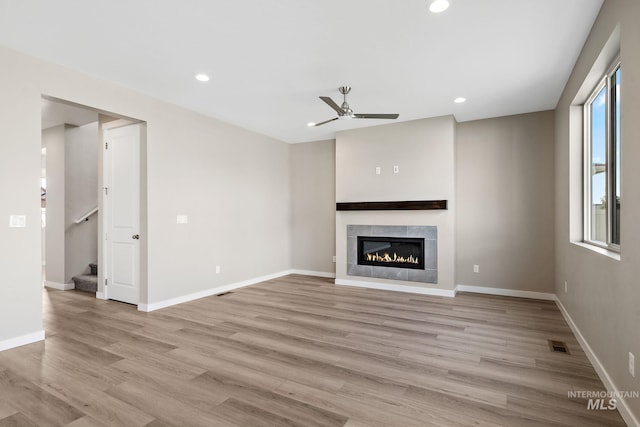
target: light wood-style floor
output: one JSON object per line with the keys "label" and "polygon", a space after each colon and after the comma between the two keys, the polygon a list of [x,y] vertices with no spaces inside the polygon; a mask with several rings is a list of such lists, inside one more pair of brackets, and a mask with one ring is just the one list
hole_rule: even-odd
{"label": "light wood-style floor", "polygon": [[[293,275],[234,291],[224,296],[211,297],[145,314],[126,304],[97,300],[78,291],[44,291],[46,341],[0,353],[0,426],[195,426],[431,426],[616,426],[625,424],[617,411],[587,410],[587,400],[568,399],[568,390],[605,390],[553,302],[467,294],[461,294],[454,299],[336,286],[330,280]],[[548,338],[567,342],[571,355],[549,352]]]}

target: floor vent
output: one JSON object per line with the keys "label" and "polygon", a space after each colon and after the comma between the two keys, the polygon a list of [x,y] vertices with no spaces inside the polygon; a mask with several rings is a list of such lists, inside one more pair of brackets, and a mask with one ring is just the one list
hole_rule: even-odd
{"label": "floor vent", "polygon": [[220,294],[215,295],[218,297],[222,297],[223,296],[232,294],[232,292],[230,291],[228,292],[224,292]]}
{"label": "floor vent", "polygon": [[561,353],[570,354],[568,349],[566,345],[566,343],[559,341],[552,340],[548,340],[549,346],[551,351]]}

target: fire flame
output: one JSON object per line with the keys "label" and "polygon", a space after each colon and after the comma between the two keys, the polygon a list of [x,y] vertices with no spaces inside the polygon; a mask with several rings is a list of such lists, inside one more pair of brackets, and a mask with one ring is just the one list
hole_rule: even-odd
{"label": "fire flame", "polygon": [[367,253],[367,261],[378,262],[387,262],[402,263],[419,264],[418,258],[411,255],[405,258],[406,257],[399,256],[394,252],[392,257],[389,253],[385,253],[382,255],[376,252],[375,254]]}

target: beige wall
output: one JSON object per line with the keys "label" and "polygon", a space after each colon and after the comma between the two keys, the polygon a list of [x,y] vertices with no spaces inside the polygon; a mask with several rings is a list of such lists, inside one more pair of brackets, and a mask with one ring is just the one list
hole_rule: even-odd
{"label": "beige wall", "polygon": [[45,243],[46,271],[47,281],[59,285],[71,283],[72,276],[88,272],[88,263],[97,261],[97,228],[98,218],[96,214],[86,222],[77,225],[73,221],[97,206],[98,192],[98,122],[78,127],[74,127],[62,125],[47,129],[42,132],[42,145],[47,148],[47,222]]}
{"label": "beige wall", "polygon": [[[0,290],[0,342],[41,331],[40,214],[39,188],[41,153],[40,107],[42,94],[147,121],[148,213],[148,295],[143,296],[142,303],[155,303],[229,284],[291,269],[291,218],[289,145],[145,96],[112,83],[26,56],[0,47],[0,139],[3,148],[0,160],[1,217],[4,225],[0,227],[0,270],[3,274]],[[7,222],[10,214],[27,215],[27,228],[10,229]],[[189,224],[176,225],[176,214],[189,214]],[[221,265],[221,274],[215,275],[214,265]],[[254,253],[258,254],[249,264],[245,259]]]}
{"label": "beige wall", "polygon": [[[431,200],[450,199],[454,191],[453,154],[455,123],[452,116],[446,116],[384,125],[339,132],[336,141],[336,201],[343,202],[403,200]],[[375,171],[376,166],[381,167],[381,174],[376,176]],[[399,168],[399,173],[393,174],[393,168],[396,164]]]}
{"label": "beige wall", "polygon": [[[465,285],[554,293],[554,113],[550,111],[460,123],[457,127],[456,156],[456,274],[458,284]],[[473,273],[473,265],[479,265],[479,273]]]}
{"label": "beige wall", "polygon": [[[455,122],[452,116],[447,116],[338,132],[336,143],[336,201],[341,202],[423,200],[448,200],[449,210],[416,211],[336,212],[336,279],[349,280],[382,284],[399,284],[407,286],[453,290],[455,286],[454,254],[455,244],[454,228],[455,202],[454,144],[455,140]],[[346,228],[348,224],[373,225],[434,225],[438,227],[438,285],[353,276],[346,276]],[[374,169],[381,166],[381,175],[376,175]],[[393,168],[397,164],[400,173],[394,175]]]}
{"label": "beige wall", "polygon": [[335,140],[329,140],[291,145],[292,201],[292,236],[293,242],[292,265],[293,269],[326,273],[335,273],[335,264],[333,260],[335,249]]}
{"label": "beige wall", "polygon": [[46,281],[62,285],[66,283],[65,272],[65,173],[64,169],[65,159],[65,125],[60,125],[42,131],[42,146],[46,148],[46,178],[47,182],[45,243],[46,275]]}
{"label": "beige wall", "polygon": [[[640,312],[637,305],[640,300],[640,262],[640,199],[637,195],[637,185],[640,181],[640,170],[635,163],[640,160],[640,78],[640,50],[637,45],[640,38],[640,2],[633,0],[606,0],[567,84],[556,110],[556,262],[555,290],[559,298],[606,371],[612,382],[620,390],[640,390],[639,362],[640,350]],[[602,72],[616,51],[605,45],[612,35],[615,44],[616,28],[619,28],[622,67],[621,82],[621,150],[622,154],[621,169],[621,253],[620,260],[586,248],[571,241],[580,237],[581,165],[580,108],[570,106],[583,102],[581,88],[586,79],[589,87],[598,77],[588,78],[590,71]],[[636,357],[636,377],[632,378],[627,371],[628,352],[633,352]],[[640,420],[640,399],[627,399],[627,403],[636,418]],[[564,292],[564,281],[568,283],[568,293]]]}
{"label": "beige wall", "polygon": [[[289,145],[278,141],[177,108],[159,108],[147,123],[148,210],[149,296],[150,303],[283,271],[290,268],[291,252],[291,226]],[[176,214],[187,214],[189,223],[185,225],[176,225]],[[215,265],[221,265],[221,274],[215,275]]]}
{"label": "beige wall", "polygon": [[[3,341],[42,333],[41,272],[41,209],[38,195],[41,161],[40,93],[37,85],[32,82],[27,85],[20,82],[30,81],[38,71],[36,67],[26,70],[5,54],[6,50],[0,50],[0,124],[0,145],[2,152],[0,156],[0,270],[2,274],[0,281],[0,349]],[[26,216],[26,228],[9,228],[9,217],[13,214]]]}
{"label": "beige wall", "polygon": [[72,277],[89,271],[88,264],[97,262],[98,230],[98,215],[94,214],[86,221],[76,225],[74,221],[98,206],[98,149],[100,145],[98,127],[98,121],[78,127],[67,127],[65,133],[65,214],[66,218],[65,265],[65,283],[70,283]]}

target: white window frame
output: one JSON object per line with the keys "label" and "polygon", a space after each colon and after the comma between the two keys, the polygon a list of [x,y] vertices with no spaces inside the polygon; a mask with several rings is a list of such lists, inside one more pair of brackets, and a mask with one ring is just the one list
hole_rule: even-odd
{"label": "white window frame", "polygon": [[[616,126],[611,93],[616,88],[612,86],[611,81],[617,70],[621,68],[621,62],[618,56],[595,87],[586,101],[583,108],[584,126],[584,158],[583,199],[584,203],[583,210],[583,242],[616,252],[620,253],[620,244],[613,242],[613,212],[612,207],[615,202],[615,173],[621,167],[616,161]],[[605,93],[606,115],[605,126],[606,142],[605,157],[606,179],[605,189],[606,203],[606,241],[602,242],[592,238],[591,193],[592,176],[591,171],[591,148],[592,144],[591,135],[591,119],[590,106],[604,88],[606,88]]]}

